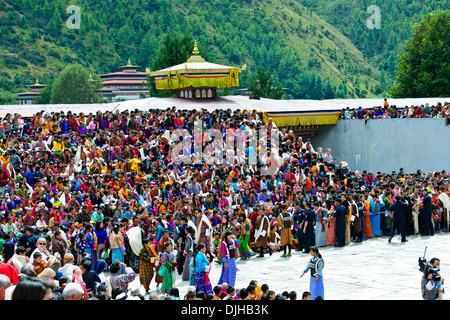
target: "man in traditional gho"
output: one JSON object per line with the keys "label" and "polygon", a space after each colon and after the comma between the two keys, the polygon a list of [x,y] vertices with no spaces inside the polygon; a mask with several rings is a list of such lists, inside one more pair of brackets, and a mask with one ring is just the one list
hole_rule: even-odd
{"label": "man in traditional gho", "polygon": [[[260,248],[260,253],[258,257],[264,257],[264,251],[268,246],[269,223],[269,219],[268,218],[265,214],[263,209],[260,209],[257,216],[255,224],[255,236],[256,246]],[[272,248],[269,248],[270,255],[272,255]]]}
{"label": "man in traditional gho", "polygon": [[[282,203],[281,207],[282,211],[279,215],[278,218],[278,225],[281,229],[280,235],[281,239],[280,243],[283,248],[284,252],[282,256],[283,257],[291,256],[291,250],[293,242],[292,237],[292,233],[291,228],[293,224],[293,221],[291,215],[287,212],[286,205]],[[288,254],[287,251],[287,247],[288,249]]]}

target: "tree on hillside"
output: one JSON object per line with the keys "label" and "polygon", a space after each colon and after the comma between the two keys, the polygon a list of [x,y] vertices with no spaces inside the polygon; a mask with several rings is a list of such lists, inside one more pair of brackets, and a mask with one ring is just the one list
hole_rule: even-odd
{"label": "tree on hillside", "polygon": [[262,66],[258,66],[257,70],[251,77],[249,83],[248,90],[251,91],[254,96],[273,99],[280,99],[287,98],[282,84],[273,79],[273,77],[270,71],[266,71]]}
{"label": "tree on hillside", "polygon": [[53,15],[45,29],[51,36],[55,37],[59,35],[63,26],[63,21],[59,12],[55,7]]}
{"label": "tree on hillside", "polygon": [[[156,57],[153,62],[152,66],[152,70],[155,71],[186,62],[187,59],[191,56],[194,45],[194,37],[190,34],[169,33],[165,35],[162,41]],[[174,94],[173,90],[157,90],[155,84],[153,77],[148,77],[148,82],[150,85],[150,95],[154,97],[160,97],[169,96]]]}
{"label": "tree on hillside", "polygon": [[450,10],[438,10],[427,15],[417,24],[413,26],[412,35],[411,39],[405,43],[405,52],[400,55],[396,72],[397,76],[394,86],[389,91],[394,98],[411,97],[441,97],[450,95],[450,51],[447,49],[450,42]]}
{"label": "tree on hillside", "polygon": [[89,71],[87,70],[81,65],[77,63],[73,63],[64,68],[64,69],[55,80],[52,86],[51,95],[51,103],[60,104],[84,104],[95,103],[101,101],[101,95],[97,90],[102,86],[101,79],[97,76],[93,76],[91,77]]}
{"label": "tree on hillside", "polygon": [[19,103],[16,96],[15,95],[11,93],[6,91],[0,90],[0,105],[10,105],[17,104]]}
{"label": "tree on hillside", "polygon": [[331,80],[328,80],[323,90],[323,99],[334,99],[335,97],[335,90],[330,81]]}

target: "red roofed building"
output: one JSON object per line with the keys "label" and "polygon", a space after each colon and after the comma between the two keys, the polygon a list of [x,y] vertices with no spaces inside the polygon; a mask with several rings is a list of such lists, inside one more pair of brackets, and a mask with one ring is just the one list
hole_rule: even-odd
{"label": "red roofed building", "polygon": [[34,104],[34,103],[36,99],[40,94],[40,90],[45,87],[45,85],[39,84],[38,80],[36,78],[36,83],[32,85],[30,85],[31,91],[24,92],[16,94],[19,101],[21,105]]}
{"label": "red roofed building", "polygon": [[102,80],[103,87],[99,90],[105,98],[111,101],[115,101],[118,99],[134,100],[140,98],[141,94],[149,98],[149,89],[147,85],[147,77],[146,72],[139,72],[136,70],[140,67],[131,65],[130,60],[129,60],[127,65],[120,67],[123,71],[99,75]]}

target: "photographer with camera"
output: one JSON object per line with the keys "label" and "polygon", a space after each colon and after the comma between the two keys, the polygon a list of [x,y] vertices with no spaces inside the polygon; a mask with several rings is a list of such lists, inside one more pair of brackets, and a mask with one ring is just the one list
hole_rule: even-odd
{"label": "photographer with camera", "polygon": [[437,258],[432,258],[429,263],[423,259],[419,259],[421,268],[420,269],[423,273],[421,284],[421,288],[422,296],[424,300],[442,300],[443,296],[444,289],[443,284],[444,283],[443,279],[440,275],[439,270],[440,260]]}

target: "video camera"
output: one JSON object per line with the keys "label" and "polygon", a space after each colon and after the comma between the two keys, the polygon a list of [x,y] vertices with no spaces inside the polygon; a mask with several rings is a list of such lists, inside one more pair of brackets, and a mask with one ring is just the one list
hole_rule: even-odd
{"label": "video camera", "polygon": [[431,263],[425,259],[425,255],[427,248],[426,246],[425,250],[424,255],[423,257],[419,257],[418,262],[419,266],[419,270],[425,274],[425,276],[429,276],[427,275],[431,273],[432,275],[432,280],[436,282],[440,282],[441,278],[440,273],[439,275],[440,268],[435,266],[431,265]]}

